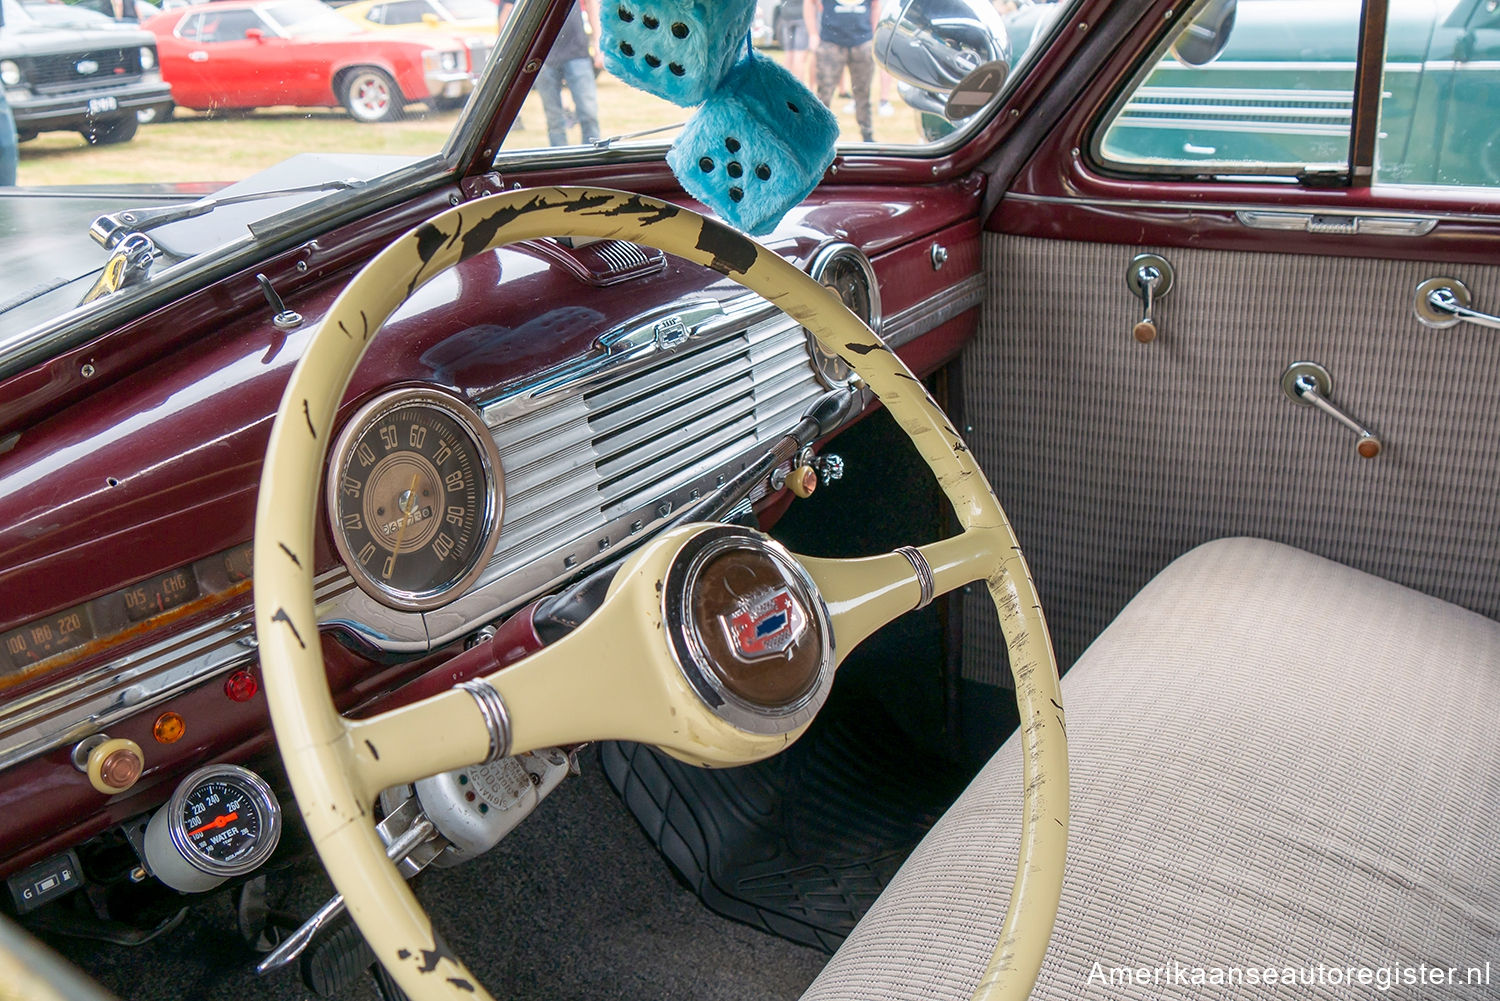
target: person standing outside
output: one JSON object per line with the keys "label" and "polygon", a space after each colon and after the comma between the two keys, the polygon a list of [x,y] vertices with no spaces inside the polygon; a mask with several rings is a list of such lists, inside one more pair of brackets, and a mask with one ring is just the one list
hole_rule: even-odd
{"label": "person standing outside", "polygon": [[[598,43],[601,37],[599,0],[579,0],[563,27],[537,76],[537,87],[547,121],[549,143],[554,146],[568,145],[568,124],[562,98],[562,87],[567,85],[581,132],[581,144],[588,145],[600,138],[600,132],[596,76],[603,66],[603,55]],[[585,33],[585,15],[589,32]]]}
{"label": "person standing outside", "polygon": [[[535,88],[541,101],[547,122],[549,145],[568,146],[568,113],[562,100],[562,89],[565,84],[570,92],[583,144],[587,145],[601,138],[596,78],[603,65],[603,55],[599,45],[601,37],[599,0],[578,0],[559,33],[536,78]],[[502,26],[514,0],[501,0],[500,21]]]}
{"label": "person standing outside", "polygon": [[810,89],[816,89],[816,80],[812,73],[812,67],[809,55],[809,34],[805,17],[804,0],[786,0],[780,7],[778,26],[781,36],[780,40],[785,54],[785,67],[800,82],[806,83]]}
{"label": "person standing outside", "polygon": [[847,66],[856,117],[864,142],[874,142],[871,103],[871,89],[874,73],[873,40],[878,11],[876,0],[804,0],[804,17],[809,31],[809,43],[816,56],[817,97],[829,108],[840,78]]}

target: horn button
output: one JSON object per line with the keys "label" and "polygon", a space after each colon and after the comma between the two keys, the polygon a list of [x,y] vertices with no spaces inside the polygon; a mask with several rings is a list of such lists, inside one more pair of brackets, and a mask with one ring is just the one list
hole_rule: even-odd
{"label": "horn button", "polygon": [[753,733],[786,733],[810,719],[826,698],[833,668],[833,645],[827,610],[807,572],[779,544],[743,529],[726,526],[704,532],[686,545],[674,564],[663,593],[665,615],[679,668],[700,697],[721,718]]}

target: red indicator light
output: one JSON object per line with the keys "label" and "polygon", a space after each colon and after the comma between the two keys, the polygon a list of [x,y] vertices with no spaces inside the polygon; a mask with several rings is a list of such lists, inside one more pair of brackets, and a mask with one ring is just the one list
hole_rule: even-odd
{"label": "red indicator light", "polygon": [[245,702],[250,700],[258,693],[259,685],[253,674],[249,670],[241,669],[232,673],[226,680],[224,687],[226,695],[232,700],[238,702]]}

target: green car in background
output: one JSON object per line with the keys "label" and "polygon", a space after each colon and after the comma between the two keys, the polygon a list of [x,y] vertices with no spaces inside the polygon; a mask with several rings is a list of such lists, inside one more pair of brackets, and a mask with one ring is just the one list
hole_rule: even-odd
{"label": "green car in background", "polygon": [[[1227,29],[1227,43],[1215,57],[1209,47],[1197,66],[1192,52],[1169,52],[1128,97],[1096,141],[1095,157],[1107,167],[1179,173],[1201,166],[1205,173],[1232,173],[1237,165],[1258,173],[1342,166],[1347,164],[1356,48],[1361,5],[1357,0],[1241,0],[1237,5],[1218,3],[1219,22],[1198,34]],[[1376,179],[1390,184],[1489,185],[1500,182],[1500,5],[1491,0],[1390,0]]]}

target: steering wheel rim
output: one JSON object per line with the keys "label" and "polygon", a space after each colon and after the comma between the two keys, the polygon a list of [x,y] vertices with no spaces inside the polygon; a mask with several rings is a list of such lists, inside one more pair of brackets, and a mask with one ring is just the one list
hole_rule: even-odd
{"label": "steering wheel rim", "polygon": [[[746,733],[709,712],[674,666],[662,628],[660,587],[677,553],[708,526],[682,526],[647,543],[624,564],[601,608],[570,636],[484,680],[492,699],[457,689],[369,720],[349,721],[338,715],[326,684],[313,595],[315,528],[327,449],[340,401],[371,337],[417,288],[467,257],[524,239],[564,235],[622,239],[649,245],[718,271],[775,303],[857,371],[911,439],[956,511],[962,534],[906,552],[852,561],[799,558],[833,615],[839,658],[883,624],[929,597],[916,568],[925,563],[935,594],[983,579],[996,605],[1015,677],[1023,747],[1025,808],[1016,879],[996,948],[973,996],[986,999],[1026,997],[1036,979],[1056,915],[1067,839],[1068,787],[1065,729],[1055,659],[1030,575],[1007,519],[960,436],[906,366],[835,297],[793,265],[733,229],[678,206],[631,193],[591,188],[541,188],[505,192],[451,208],[398,238],[351,279],[313,335],[289,382],[272,427],[257,505],[254,554],[255,619],[266,692],[278,743],[301,813],[326,868],[378,958],[414,1001],[491,997],[438,936],[375,832],[371,805],[380,789],[508,753],[600,738],[645,740],[688,760],[711,765],[744,763],[768,756],[796,738],[807,723],[781,734]],[[591,661],[615,662],[606,672]]]}

